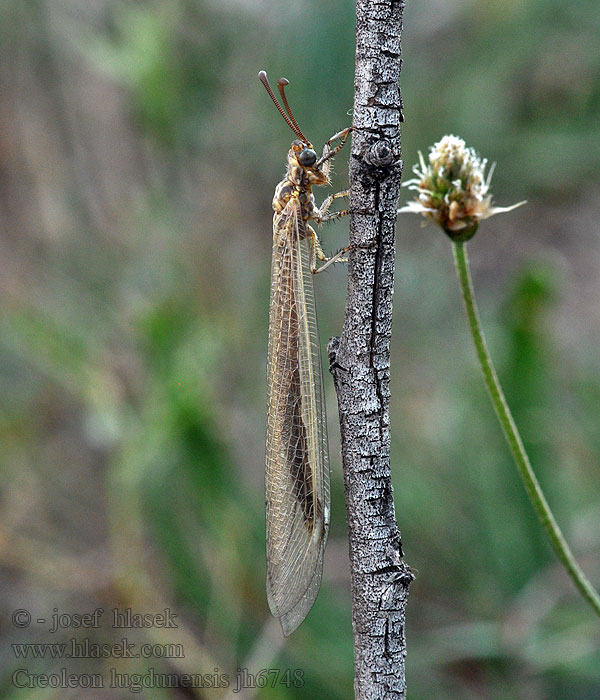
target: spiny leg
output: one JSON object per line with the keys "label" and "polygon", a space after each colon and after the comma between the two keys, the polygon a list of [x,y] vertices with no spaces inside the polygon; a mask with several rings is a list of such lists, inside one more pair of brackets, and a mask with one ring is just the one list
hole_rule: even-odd
{"label": "spiny leg", "polygon": [[309,238],[309,267],[312,273],[316,275],[317,269],[317,259],[324,261],[329,260],[323,251],[317,234],[310,224],[306,223],[306,228]]}
{"label": "spiny leg", "polygon": [[[305,226],[310,237],[309,246],[309,266],[312,273],[316,274],[323,271],[331,265],[338,262],[347,262],[347,258],[341,257],[347,252],[356,246],[349,246],[342,249],[329,258],[324,253],[317,235],[314,229],[308,224]],[[324,263],[321,267],[317,268],[317,259]]]}
{"label": "spiny leg", "polygon": [[[351,209],[345,209],[334,212],[327,213],[334,199],[344,197],[348,197],[350,194],[350,190],[344,190],[333,195],[329,195],[323,202],[320,208],[314,208],[312,217],[311,218],[319,224],[328,221],[336,219],[351,214]],[[353,209],[353,213],[369,213],[369,209]]]}
{"label": "spiny leg", "polygon": [[[351,244],[341,249],[328,259],[322,249],[317,235],[313,228],[308,224],[306,224],[307,232],[310,237],[309,246],[309,267],[312,273],[315,274],[322,272],[331,265],[337,263],[348,262],[348,259],[342,256],[353,250],[364,249],[370,249],[376,246],[376,241],[372,241],[364,244]],[[317,259],[321,260],[324,264],[317,269]]]}
{"label": "spiny leg", "polygon": [[[374,242],[366,244],[351,244],[343,248],[329,258],[324,254],[317,234],[310,224],[306,223],[307,232],[310,237],[309,246],[309,266],[312,273],[316,274],[324,270],[331,265],[340,262],[348,262],[347,258],[341,257],[346,253],[355,249],[368,249],[373,247]],[[329,196],[324,201],[320,209],[314,211],[312,219],[318,223],[334,220],[349,214],[351,210],[343,210],[327,213],[330,206],[334,199],[349,195],[349,189]],[[317,259],[325,263],[319,268],[317,268]]]}
{"label": "spiny leg", "polygon": [[338,263],[348,263],[348,257],[343,257],[346,253],[355,248],[356,247],[351,245],[341,249],[332,256],[326,260],[322,266],[313,270],[313,274],[317,274],[323,271],[333,264]]}
{"label": "spiny leg", "polygon": [[[314,274],[337,262],[347,262],[347,258],[340,257],[350,248],[345,248],[339,251],[330,258],[325,255],[320,244],[317,234],[311,226],[307,224],[307,228],[311,237],[310,246],[310,269]],[[328,213],[328,211],[334,199],[349,196],[349,189],[327,197],[322,204],[321,208],[314,211],[312,219],[318,223],[334,220],[340,218],[349,214],[349,210],[344,210]],[[325,263],[321,268],[317,268],[317,259]]]}
{"label": "spiny leg", "polygon": [[[351,126],[344,129],[333,136],[324,144],[322,155],[315,165],[316,168],[323,166],[322,170],[328,177],[331,165],[331,160],[343,147],[347,139],[348,134],[355,128]],[[337,139],[341,139],[341,141],[335,148],[331,149],[330,144]]]}
{"label": "spiny leg", "polygon": [[318,217],[313,217],[313,221],[314,219],[318,224],[334,220],[350,214],[350,209],[341,210],[329,213],[324,216]]}
{"label": "spiny leg", "polygon": [[315,209],[312,217],[317,223],[321,223],[325,221],[333,220],[349,214],[349,209],[341,210],[337,212],[327,213],[334,199],[349,196],[349,190],[344,190],[346,191],[339,192],[333,195],[329,195],[323,202],[319,209]]}
{"label": "spiny leg", "polygon": [[[315,167],[319,167],[320,165],[336,155],[344,146],[350,132],[354,130],[354,126],[350,126],[333,135],[324,145],[322,156],[317,162]],[[330,144],[339,139],[341,139],[340,143],[332,149],[330,148]]]}

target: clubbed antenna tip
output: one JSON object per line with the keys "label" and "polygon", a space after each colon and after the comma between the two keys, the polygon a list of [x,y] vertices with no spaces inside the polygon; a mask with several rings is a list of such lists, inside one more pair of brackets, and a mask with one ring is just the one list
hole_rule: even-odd
{"label": "clubbed antenna tip", "polygon": [[278,82],[278,87],[286,112],[281,106],[274,94],[269,83],[266,72],[262,69],[258,74],[259,79],[265,88],[280,113],[292,130],[304,143],[308,144],[309,142],[303,134],[296,121],[292,113],[286,98],[284,89],[286,85],[289,85],[289,81],[285,78],[280,78]]}

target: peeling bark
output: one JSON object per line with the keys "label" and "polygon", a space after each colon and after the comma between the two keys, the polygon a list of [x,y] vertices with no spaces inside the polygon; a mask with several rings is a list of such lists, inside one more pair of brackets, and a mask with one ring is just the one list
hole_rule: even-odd
{"label": "peeling bark", "polygon": [[402,558],[401,536],[395,518],[390,468],[389,386],[394,264],[394,235],[402,167],[400,141],[401,101],[398,83],[401,65],[402,3],[395,0],[357,0],[356,59],[354,115],[350,176],[350,245],[357,246],[350,254],[345,318],[341,338],[332,338],[329,345],[330,365],[338,397],[352,582],[355,682],[356,700],[404,699],[406,695],[405,668],[405,607],[412,574]]}

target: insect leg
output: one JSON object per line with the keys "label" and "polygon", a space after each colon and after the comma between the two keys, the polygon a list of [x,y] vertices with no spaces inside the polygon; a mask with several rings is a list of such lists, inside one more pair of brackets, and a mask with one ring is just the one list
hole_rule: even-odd
{"label": "insect leg", "polygon": [[[334,157],[343,147],[347,139],[348,134],[355,128],[351,126],[339,132],[333,136],[325,143],[322,155],[315,165],[316,169],[317,168],[324,164],[323,171],[328,174],[330,166],[330,159]],[[342,140],[335,148],[331,149],[330,144],[338,139]]]}
{"label": "insect leg", "polygon": [[319,223],[336,219],[349,214],[349,210],[344,210],[328,213],[328,211],[334,199],[349,196],[349,190],[344,191],[340,192],[333,195],[329,195],[323,202],[319,209],[315,208],[312,219]]}
{"label": "insect leg", "polygon": [[323,251],[316,231],[307,223],[306,228],[309,238],[309,268],[314,275],[317,271],[317,259],[327,262],[328,258]]}
{"label": "insect leg", "polygon": [[329,213],[324,216],[316,217],[312,217],[317,223],[321,223],[338,219],[349,214],[351,210],[342,210]]}
{"label": "insect leg", "polygon": [[347,215],[351,213],[351,211],[355,213],[369,213],[369,209],[353,209],[355,210],[346,209],[335,212],[327,213],[334,199],[349,196],[350,192],[348,189],[329,196],[324,200],[320,208],[314,208],[311,218],[318,223],[321,223],[339,218]]}
{"label": "insect leg", "polygon": [[[313,228],[307,224],[306,226],[309,237],[310,235],[309,248],[309,266],[312,273],[316,274],[322,271],[331,265],[338,262],[347,262],[347,258],[341,257],[355,246],[350,246],[342,249],[329,258],[324,253],[322,249],[317,235]],[[324,263],[321,267],[317,268],[317,259]]]}
{"label": "insect leg", "polygon": [[[337,133],[333,136],[325,143],[322,156],[317,162],[315,167],[319,167],[320,165],[336,155],[344,146],[349,134],[355,127],[350,126]],[[341,139],[340,143],[332,149],[330,147],[331,143],[339,139]]]}
{"label": "insect leg", "polygon": [[353,249],[356,246],[348,246],[343,248],[330,257],[325,259],[324,264],[320,267],[312,270],[313,274],[316,274],[321,272],[328,268],[331,265],[337,263],[347,263],[349,258],[343,257],[346,253]]}
{"label": "insect leg", "polygon": [[315,209],[316,219],[322,219],[327,213],[333,201],[338,198],[345,197],[349,196],[349,190],[345,190],[335,194],[327,196],[319,209]]}
{"label": "insect leg", "polygon": [[[341,249],[328,259],[323,252],[317,235],[313,228],[307,224],[306,226],[310,239],[309,246],[310,250],[309,257],[309,266],[312,273],[315,274],[322,272],[331,265],[337,263],[347,263],[348,259],[344,255],[353,250],[366,249],[371,249],[376,246],[376,241],[363,244],[351,244]],[[322,266],[317,268],[317,259],[324,263]]]}

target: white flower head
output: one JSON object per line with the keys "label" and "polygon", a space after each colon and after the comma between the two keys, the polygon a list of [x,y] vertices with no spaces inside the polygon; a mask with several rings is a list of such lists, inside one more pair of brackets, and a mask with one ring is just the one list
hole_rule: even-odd
{"label": "white flower head", "polygon": [[398,211],[405,212],[419,213],[434,221],[456,242],[468,241],[476,232],[480,221],[498,213],[509,211],[525,203],[524,201],[508,207],[492,207],[492,196],[489,192],[489,187],[494,168],[492,164],[486,179],[485,172],[488,159],[481,159],[472,148],[468,148],[463,140],[448,134],[430,148],[429,163],[425,163],[422,153],[419,151],[419,163],[412,168],[417,177],[407,181],[404,185],[417,192],[417,196]]}

